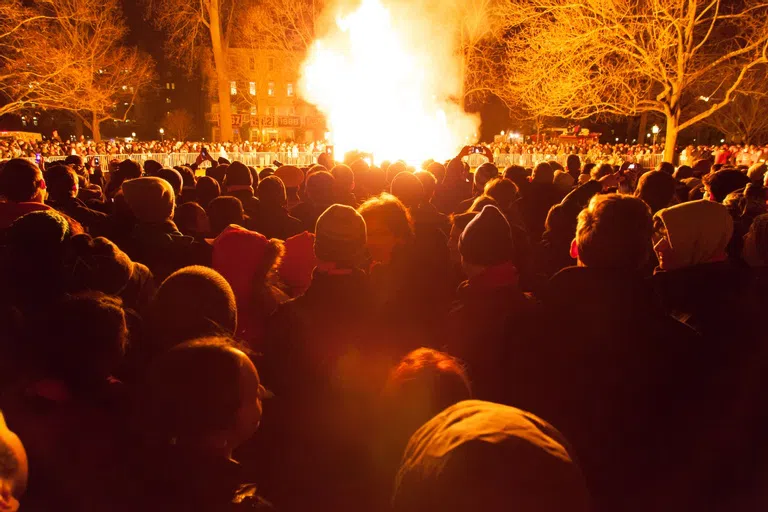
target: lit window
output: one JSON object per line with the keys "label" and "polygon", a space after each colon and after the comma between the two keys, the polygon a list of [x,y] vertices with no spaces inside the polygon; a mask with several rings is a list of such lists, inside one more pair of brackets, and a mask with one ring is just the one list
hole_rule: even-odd
{"label": "lit window", "polygon": [[288,83],[287,86],[287,96],[292,97],[294,94],[294,88],[292,83]]}
{"label": "lit window", "polygon": [[275,94],[275,83],[273,82],[269,82],[268,85],[268,96],[274,96]]}
{"label": "lit window", "polygon": [[123,91],[125,91],[129,88],[125,85],[123,85],[122,88]]}
{"label": "lit window", "polygon": [[170,89],[170,84],[168,83],[166,83],[166,89]]}
{"label": "lit window", "polygon": [[171,83],[171,89],[174,90],[175,90],[175,83]]}
{"label": "lit window", "polygon": [[255,96],[256,94],[256,83],[254,82],[249,82],[249,93],[251,96]]}
{"label": "lit window", "polygon": [[268,69],[269,71],[273,71],[274,69],[274,58],[272,57],[271,56],[268,60]]}
{"label": "lit window", "polygon": [[169,97],[166,98],[166,103],[170,104],[171,102],[171,98]]}
{"label": "lit window", "polygon": [[257,113],[257,107],[255,106],[251,106],[250,109],[250,115],[256,115]]}
{"label": "lit window", "polygon": [[231,81],[230,86],[230,91],[231,95],[236,95],[237,93],[237,88],[236,81]]}

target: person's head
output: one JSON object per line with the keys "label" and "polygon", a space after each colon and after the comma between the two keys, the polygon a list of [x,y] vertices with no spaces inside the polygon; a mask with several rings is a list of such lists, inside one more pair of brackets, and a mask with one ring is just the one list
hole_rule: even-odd
{"label": "person's head", "polygon": [[555,160],[551,160],[547,162],[553,170],[554,172],[561,171],[565,171],[565,170],[561,164]]}
{"label": "person's head", "polygon": [[709,173],[712,168],[712,161],[705,159],[700,159],[695,162],[693,167],[693,171],[694,177],[698,178],[702,178]]}
{"label": "person's head", "polygon": [[503,212],[507,212],[519,198],[519,190],[517,184],[506,178],[497,178],[487,182],[483,194],[495,200],[498,206]]}
{"label": "person's head", "polygon": [[275,170],[271,168],[267,167],[269,168],[263,168],[259,173],[259,182],[267,177],[275,175]]}
{"label": "person's head", "polygon": [[153,159],[149,159],[144,162],[143,166],[144,172],[147,176],[156,176],[158,171],[160,171],[163,167],[161,163]]}
{"label": "person's head", "polygon": [[458,247],[462,261],[462,266],[469,277],[479,274],[486,268],[499,265],[513,261],[515,249],[510,227],[508,222],[502,213],[497,207],[489,205],[483,208],[481,212],[468,223],[460,237]]}
{"label": "person's head", "polygon": [[214,178],[222,187],[228,166],[229,165],[223,164],[225,165],[219,164],[215,166],[208,167],[205,172],[205,176]]}
{"label": "person's head", "polygon": [[218,181],[209,176],[205,176],[198,179],[195,187],[196,189],[196,195],[197,201],[203,208],[207,208],[211,201],[220,195],[220,186]]}
{"label": "person's head", "polygon": [[604,163],[600,165],[593,167],[590,172],[591,179],[598,180],[606,176],[614,173],[613,167],[609,163]]}
{"label": "person's head", "polygon": [[768,165],[763,162],[759,162],[754,164],[749,168],[747,172],[747,176],[751,183],[759,185],[764,185],[764,179],[768,170]]}
{"label": "person's head", "polygon": [[267,397],[267,393],[251,360],[230,337],[202,337],[179,344],[156,358],[151,364],[141,388],[142,393],[139,401],[140,423],[147,441],[162,446],[177,446],[216,456],[230,457],[231,452],[255,433],[262,418],[262,400]]}
{"label": "person's head", "polygon": [[90,386],[104,384],[115,372],[125,354],[127,342],[127,327],[122,302],[119,298],[106,295],[99,292],[86,292],[79,294],[66,296],[49,309],[45,318],[44,327],[35,346],[38,356],[43,363],[47,377],[61,380],[76,391],[87,391]]}
{"label": "person's head", "polygon": [[402,172],[408,172],[407,166],[401,161],[396,161],[389,166],[386,171],[387,183],[391,184],[395,177]]}
{"label": "person's head", "polygon": [[659,171],[652,171],[643,175],[639,181],[634,195],[645,201],[651,209],[652,215],[669,205],[673,202],[677,185],[677,181],[670,175],[665,172]]}
{"label": "person's head", "polygon": [[344,268],[360,268],[366,263],[367,257],[366,245],[367,241],[367,230],[365,220],[355,209],[345,205],[333,204],[318,218],[315,228],[314,252],[318,261]]}
{"label": "person's head", "polygon": [[242,202],[238,198],[231,196],[219,196],[210,202],[207,210],[212,234],[217,235],[223,231],[228,225],[233,224],[243,226],[245,225],[245,214]]}
{"label": "person's head", "polygon": [[333,159],[330,154],[326,153],[321,153],[317,159],[317,164],[324,167],[326,170],[334,168],[334,163]]}
{"label": "person's head", "polygon": [[130,159],[126,159],[118,164],[117,171],[117,176],[119,180],[126,180],[140,178],[142,175],[142,169],[140,165],[136,162]]}
{"label": "person's head", "polygon": [[705,197],[714,202],[722,203],[726,197],[730,193],[744,188],[750,181],[748,177],[740,171],[733,169],[728,169],[711,173],[705,176],[702,181],[706,191]]}
{"label": "person's head", "polygon": [[451,257],[451,261],[456,264],[461,264],[461,255],[459,251],[459,240],[463,232],[467,225],[477,214],[476,212],[468,212],[451,215],[450,220],[451,227],[448,240],[449,249]]}
{"label": "person's head", "polygon": [[581,175],[586,175],[591,177],[592,170],[596,167],[595,163],[588,162],[590,163],[584,163],[582,168]]}
{"label": "person's head", "polygon": [[174,191],[170,183],[158,177],[144,177],[123,182],[121,186],[124,199],[134,216],[139,222],[150,223],[160,223],[170,220],[174,216],[175,200]]}
{"label": "person's head", "polygon": [[435,177],[431,172],[425,171],[419,171],[413,174],[421,182],[423,190],[423,199],[425,203],[430,202],[434,196],[437,184],[438,183]]}
{"label": "person's head", "polygon": [[579,156],[575,154],[571,154],[567,156],[566,164],[566,168],[568,172],[572,175],[579,175],[581,168],[581,161]]}
{"label": "person's head", "polygon": [[[424,189],[422,184],[418,177],[411,173],[407,172],[401,172],[392,180],[390,190],[392,195],[399,199],[406,208],[410,209],[418,206],[424,199]],[[369,242],[370,240],[370,226],[369,228]]]}
{"label": "person's head", "polygon": [[0,510],[11,512],[19,511],[20,500],[26,489],[28,477],[28,461],[25,449],[19,437],[12,431],[8,427],[1,411],[0,414],[0,490]]}
{"label": "person's head", "polygon": [[397,430],[402,436],[403,448],[406,441],[421,425],[446,408],[461,401],[471,399],[471,387],[469,378],[463,365],[459,360],[446,353],[428,348],[420,348],[410,352],[393,368],[388,377],[383,393],[387,415],[387,420],[391,422],[390,427]]}
{"label": "person's head", "polygon": [[46,183],[40,170],[35,164],[25,159],[12,159],[5,163],[0,174],[0,196],[11,202],[31,202],[44,203],[46,196]]}
{"label": "person's head", "polygon": [[678,167],[673,176],[676,181],[681,182],[686,179],[694,178],[693,168],[687,165],[682,165]]}
{"label": "person's head", "polygon": [[531,181],[535,183],[547,183],[552,184],[554,177],[554,171],[551,167],[547,162],[541,162],[534,168]]}
{"label": "person's head", "polygon": [[147,313],[148,330],[156,350],[166,349],[186,341],[200,337],[221,335],[234,336],[237,329],[237,313],[235,296],[231,287],[221,275],[211,268],[200,266],[191,266],[179,270],[172,274],[160,285]]}
{"label": "person's head", "polygon": [[488,512],[500,512],[510,510],[545,512],[585,512],[591,509],[589,496],[584,479],[569,450],[569,444],[555,428],[540,418],[514,407],[475,400],[466,400],[450,406],[425,423],[410,437],[397,475],[392,502],[393,512],[416,512],[427,511],[456,512],[479,509]]}
{"label": "person's head", "polygon": [[650,255],[650,246],[652,231],[652,218],[648,205],[640,199],[631,196],[615,194],[594,196],[587,207],[579,215],[575,238],[571,245],[571,256],[578,261],[581,266],[634,271],[640,268],[647,262]]}
{"label": "person's head", "polygon": [[210,222],[207,213],[200,205],[195,202],[189,202],[181,205],[176,208],[174,216],[174,221],[178,228],[183,234],[196,237],[210,233]]}
{"label": "person's head", "polygon": [[[357,209],[364,219],[367,229],[367,246],[373,260],[385,264],[390,263],[396,247],[408,244],[413,240],[413,224],[405,205],[397,198],[389,194],[384,193],[365,202]],[[405,174],[412,177],[409,173]]]}
{"label": "person's head", "polygon": [[671,176],[675,173],[675,169],[673,164],[669,162],[664,161],[659,163],[656,170],[667,174]]}
{"label": "person's head", "polygon": [[316,205],[329,205],[334,203],[334,179],[330,172],[325,171],[321,171],[313,174],[307,178],[306,185],[306,195],[308,200]]}
{"label": "person's head", "polygon": [[344,164],[338,164],[331,171],[336,189],[341,193],[351,193],[355,186],[355,175],[351,168]]}
{"label": "person's head", "polygon": [[721,261],[726,258],[726,249],[732,237],[734,228],[733,219],[725,206],[711,201],[700,200],[681,204],[658,211],[654,219],[654,248],[659,261],[659,267],[663,270],[673,270],[710,262]]}
{"label": "person's head", "polygon": [[160,169],[153,175],[166,181],[170,184],[172,188],[176,198],[180,197],[182,193],[183,183],[183,177],[177,170],[173,169],[165,168]]}
{"label": "person's head", "polygon": [[477,193],[481,193],[484,189],[486,184],[491,180],[498,177],[499,172],[497,167],[493,163],[487,162],[479,166],[475,172],[474,177],[474,188]]}
{"label": "person's head", "polygon": [[768,214],[763,214],[754,218],[747,233],[745,234],[742,255],[745,262],[752,267],[763,267],[768,266]]}
{"label": "person's head", "polygon": [[68,155],[64,160],[63,164],[67,165],[72,166],[73,170],[78,171],[85,168],[83,158],[79,155]]}
{"label": "person's head", "polygon": [[228,192],[231,192],[248,188],[253,186],[253,179],[249,169],[246,165],[238,161],[236,161],[229,165],[226,170],[223,185]]}
{"label": "person's head", "polygon": [[190,167],[186,166],[179,166],[173,168],[178,171],[182,178],[182,189],[194,189],[196,185],[196,180],[194,171]]}
{"label": "person's head", "polygon": [[79,189],[79,181],[76,173],[71,167],[63,165],[54,165],[45,169],[44,176],[49,197],[57,202],[76,197]]}
{"label": "person's head", "polygon": [[504,173],[504,178],[509,180],[516,184],[518,188],[524,187],[528,180],[529,174],[523,166],[517,165],[512,165],[507,167]]}
{"label": "person's head", "polygon": [[269,176],[259,182],[258,189],[258,196],[261,204],[272,208],[285,207],[287,204],[287,196],[286,189],[281,179],[276,176]]}
{"label": "person's head", "polygon": [[558,188],[562,193],[567,193],[573,188],[575,181],[572,175],[565,171],[557,170],[555,174],[553,182]]}
{"label": "person's head", "polygon": [[426,171],[432,174],[438,184],[443,182],[446,174],[446,170],[445,166],[441,163],[437,162],[432,162],[427,166]]}

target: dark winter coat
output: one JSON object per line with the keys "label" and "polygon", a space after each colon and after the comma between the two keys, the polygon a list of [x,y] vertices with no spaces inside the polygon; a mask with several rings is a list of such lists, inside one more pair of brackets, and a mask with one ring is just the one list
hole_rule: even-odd
{"label": "dark winter coat", "polygon": [[262,234],[269,239],[276,238],[276,239],[285,240],[304,231],[302,223],[299,219],[291,216],[285,208],[281,207],[272,207],[262,202],[260,217],[251,219],[252,229]]}

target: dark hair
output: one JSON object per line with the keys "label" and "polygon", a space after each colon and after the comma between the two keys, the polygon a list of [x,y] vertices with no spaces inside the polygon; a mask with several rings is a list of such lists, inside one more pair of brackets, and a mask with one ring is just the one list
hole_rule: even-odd
{"label": "dark hair", "polygon": [[159,178],[164,180],[170,184],[173,189],[176,198],[179,198],[181,196],[183,184],[183,179],[180,173],[174,169],[162,168],[158,169],[154,175]]}
{"label": "dark hair", "polygon": [[211,268],[199,266],[190,266],[177,271],[164,280],[159,288],[146,314],[148,331],[155,350],[162,350],[198,337],[225,335],[234,336],[237,324],[235,297],[229,284],[220,274]]}
{"label": "dark hair", "polygon": [[196,190],[197,201],[202,207],[207,209],[211,201],[220,196],[220,185],[214,178],[207,176],[199,178],[195,186]]}
{"label": "dark hair", "polygon": [[207,210],[211,226],[212,233],[216,235],[220,234],[225,228],[231,224],[239,225],[245,228],[245,215],[242,203],[237,197],[229,196],[219,196],[210,202]]}
{"label": "dark hair", "polygon": [[48,193],[55,200],[62,200],[70,197],[74,197],[78,183],[78,177],[76,173],[71,167],[64,165],[53,165],[45,170],[44,175]]}
{"label": "dark hair", "polygon": [[677,169],[673,175],[677,181],[682,181],[682,180],[694,177],[693,168],[687,165],[680,165]]}
{"label": "dark hair", "polygon": [[174,214],[174,221],[181,232],[186,235],[202,235],[208,233],[201,233],[197,231],[198,218],[201,216],[208,217],[206,212],[197,202],[187,202],[176,207]]}
{"label": "dark hair", "polygon": [[664,161],[658,164],[657,171],[662,172],[663,172],[670,175],[671,176],[675,173],[675,169],[673,164],[669,162]]}
{"label": "dark hair", "polygon": [[208,337],[187,341],[174,347],[157,357],[150,366],[143,384],[140,403],[142,425],[149,436],[157,436],[156,441],[166,445],[169,441],[182,442],[232,428],[236,423],[239,410],[242,404],[241,375],[243,356],[234,341],[227,337]]}
{"label": "dark hair", "polygon": [[591,179],[598,180],[603,177],[614,173],[613,166],[607,163],[602,163],[599,167],[591,169]]}
{"label": "dark hair", "polygon": [[149,176],[155,176],[157,172],[161,170],[163,167],[161,163],[153,159],[149,159],[144,162],[143,167],[145,173]]}
{"label": "dark hair", "polygon": [[422,185],[423,191],[423,198],[425,202],[430,201],[434,195],[436,188],[437,184],[437,180],[434,174],[430,172],[426,171],[419,171],[413,174],[418,178]]}
{"label": "dark hair", "polygon": [[724,170],[711,173],[705,176],[702,181],[712,197],[716,201],[722,203],[727,195],[732,192],[742,189],[750,182],[749,178],[743,173],[737,170],[729,169]]}
{"label": "dark hair", "polygon": [[517,185],[518,189],[522,188],[527,182],[527,179],[529,174],[526,169],[522,166],[518,165],[512,165],[507,167],[504,173],[504,178],[508,179]]}
{"label": "dark hair", "polygon": [[490,205],[498,207],[498,204],[495,199],[489,196],[485,195],[481,195],[476,198],[468,210],[468,212],[475,212],[480,213],[485,206]]}
{"label": "dark hair", "polygon": [[335,180],[332,174],[326,171],[320,171],[312,174],[306,179],[306,195],[308,199],[314,203],[321,205],[331,204],[333,201]]}
{"label": "dark hair", "polygon": [[582,169],[581,174],[585,174],[591,176],[592,170],[596,167],[596,163],[585,163]]}
{"label": "dark hair", "polygon": [[127,341],[126,319],[121,299],[94,291],[63,297],[61,301],[49,308],[41,335],[36,345],[38,355],[45,363],[49,376],[61,379],[72,386],[88,391],[88,387],[100,383],[105,384],[107,378],[113,375],[125,353]]}
{"label": "dark hair", "polygon": [[662,171],[652,171],[643,175],[639,180],[635,194],[635,196],[643,200],[650,207],[652,215],[660,210],[669,206],[675,194],[677,182],[670,174]]}
{"label": "dark hair", "polygon": [[204,176],[211,177],[217,181],[219,185],[222,185],[228,168],[228,164],[218,164],[218,165],[207,168]]}
{"label": "dark hair", "polygon": [[[346,192],[354,184],[355,176],[351,168],[344,164],[338,164],[330,172],[334,178],[335,184]],[[367,171],[367,164],[366,169]]]}
{"label": "dark hair", "polygon": [[178,166],[173,168],[181,175],[182,179],[182,188],[195,188],[196,184],[195,174],[193,170],[186,166]]}
{"label": "dark hair", "polygon": [[438,184],[444,180],[446,172],[446,169],[444,165],[438,162],[432,162],[427,166],[426,170],[434,176]]}
{"label": "dark hair", "polygon": [[264,205],[279,206],[285,206],[287,203],[287,196],[286,189],[281,179],[276,176],[268,176],[259,182],[257,190],[259,199]]}
{"label": "dark hair", "polygon": [[424,200],[424,189],[422,183],[414,174],[407,172],[401,172],[392,180],[390,188],[391,194],[399,199],[407,209],[413,208],[419,205]]}
{"label": "dark hair", "polygon": [[650,252],[650,247],[653,228],[652,219],[649,207],[641,200],[631,196],[615,194],[593,196],[587,208],[579,214],[576,235],[576,240],[580,262],[589,267],[636,270],[647,262]]}
{"label": "dark hair", "polygon": [[34,164],[25,159],[18,158],[7,161],[0,172],[0,196],[5,197],[8,201],[19,202],[25,202],[32,201],[37,194],[40,187],[43,182],[42,174],[39,168]]}
{"label": "dark hair", "polygon": [[581,161],[579,156],[575,154],[570,154],[567,158],[566,163],[566,167],[569,172],[579,172],[581,167]]}

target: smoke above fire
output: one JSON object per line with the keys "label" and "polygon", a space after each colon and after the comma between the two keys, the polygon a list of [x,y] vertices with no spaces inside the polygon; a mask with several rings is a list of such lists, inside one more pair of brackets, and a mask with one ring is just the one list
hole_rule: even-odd
{"label": "smoke above fire", "polygon": [[457,25],[446,16],[445,2],[421,0],[362,0],[354,5],[337,5],[329,7],[335,18],[314,42],[302,67],[299,87],[303,98],[316,106],[327,118],[331,141],[338,157],[349,151],[355,150],[372,153],[376,161],[401,159],[413,165],[429,159],[442,160],[453,157],[463,145],[474,142],[479,124],[477,117],[464,113],[457,100],[462,92],[461,60],[458,50]]}

